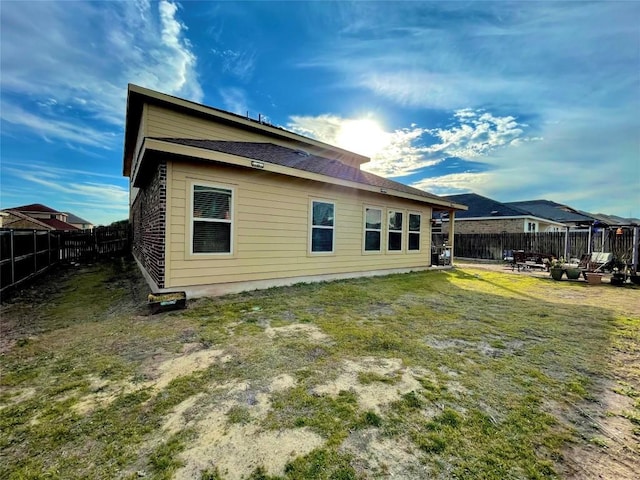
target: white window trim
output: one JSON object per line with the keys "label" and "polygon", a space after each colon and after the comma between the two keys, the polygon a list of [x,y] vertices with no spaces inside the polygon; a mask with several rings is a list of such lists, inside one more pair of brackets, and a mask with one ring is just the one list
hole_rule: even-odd
{"label": "white window trim", "polygon": [[[189,252],[190,256],[199,257],[217,257],[222,256],[229,257],[234,255],[235,237],[235,227],[234,223],[235,217],[235,203],[236,191],[233,186],[221,184],[217,184],[205,181],[190,181],[190,195],[189,216],[190,220],[189,227]],[[231,191],[230,214],[231,218],[229,220],[221,219],[215,219],[197,218],[193,216],[193,210],[195,202],[194,196],[195,194],[195,186],[200,186],[223,189]],[[202,221],[216,223],[227,223],[231,225],[230,230],[230,252],[193,252],[194,221]]]}
{"label": "white window trim", "polygon": [[[321,256],[334,255],[336,248],[337,213],[336,202],[333,200],[318,198],[310,198],[309,203],[309,218],[308,241],[308,255]],[[333,222],[333,226],[313,226],[313,205],[315,203],[325,203],[333,205],[333,211],[334,217]],[[312,250],[313,230],[314,228],[327,229],[332,229],[332,251],[327,251],[315,252]]]}
{"label": "white window trim", "polygon": [[[387,208],[386,213],[385,220],[386,242],[386,253],[395,254],[401,254],[405,252],[404,244],[405,232],[406,231],[407,215],[405,210],[396,208]],[[391,230],[389,227],[389,212],[402,213],[402,230]],[[398,233],[399,231],[401,235],[400,243],[401,247],[399,250],[390,250],[389,233]]]}
{"label": "white window trim", "polygon": [[[385,228],[385,209],[382,207],[370,205],[364,205],[363,210],[363,233],[362,252],[367,255],[374,254],[380,254],[384,252],[385,238],[384,232]],[[375,229],[367,228],[366,224],[367,220],[366,217],[366,213],[367,209],[376,210],[380,211],[381,221],[381,229]],[[377,250],[366,250],[366,235],[367,231],[376,231],[380,233],[380,248]]]}
{"label": "white window trim", "polygon": [[[407,250],[406,248],[407,253],[420,253],[422,250],[422,235],[423,221],[422,217],[424,216],[421,212],[409,211],[407,214],[407,231],[406,242]],[[418,231],[414,231],[410,230],[410,222],[409,215],[416,215],[420,217],[420,227]],[[418,249],[409,249],[409,238],[411,234],[417,234],[419,239],[418,244]]]}

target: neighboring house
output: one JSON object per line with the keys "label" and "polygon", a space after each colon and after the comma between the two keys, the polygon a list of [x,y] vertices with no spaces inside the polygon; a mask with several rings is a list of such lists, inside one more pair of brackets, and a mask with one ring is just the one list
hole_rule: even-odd
{"label": "neighboring house", "polygon": [[68,212],[64,212],[67,216],[66,222],[74,226],[79,229],[84,230],[90,230],[95,227],[92,223],[73,214]]}
{"label": "neighboring house", "polygon": [[555,202],[547,200],[531,200],[529,201],[507,202],[506,205],[528,212],[529,214],[544,218],[560,223],[565,227],[572,229],[590,227],[597,220],[592,217],[584,214],[566,205],[559,204]]}
{"label": "neighboring house", "polygon": [[609,215],[600,213],[595,214],[587,212],[582,211],[578,211],[580,214],[594,218],[597,221],[593,224],[596,226],[619,227],[629,227],[636,226],[640,225],[640,219],[636,218],[625,218],[613,215]]}
{"label": "neighboring house", "polygon": [[368,158],[258,121],[135,86],[129,85],[127,106],[123,174],[130,178],[130,218],[133,228],[132,251],[153,291],[184,290],[190,295],[214,294],[302,282],[415,270],[430,267],[431,243],[430,220],[434,209],[448,210],[451,216],[465,207],[454,202],[360,170]]}
{"label": "neighboring house", "polygon": [[30,204],[2,210],[7,214],[3,222],[3,228],[22,229],[49,230],[61,230],[65,231],[72,230],[77,230],[76,226],[67,223],[67,213],[60,212],[42,204]]}
{"label": "neighboring house", "polygon": [[[513,206],[473,193],[450,195],[442,197],[456,203],[468,205],[468,210],[459,212],[455,215],[455,232],[459,234],[494,233],[528,233],[556,231],[565,229],[564,224],[542,217],[534,215]],[[437,215],[433,224],[437,225],[441,222],[444,226],[450,222],[446,215],[440,219]]]}

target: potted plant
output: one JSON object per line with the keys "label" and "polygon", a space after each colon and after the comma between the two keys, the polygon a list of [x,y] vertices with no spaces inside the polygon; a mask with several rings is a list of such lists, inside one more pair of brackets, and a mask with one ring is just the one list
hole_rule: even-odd
{"label": "potted plant", "polygon": [[569,280],[578,280],[582,272],[579,268],[571,267],[569,267],[565,269],[566,275]]}
{"label": "potted plant", "polygon": [[565,270],[563,269],[564,264],[564,260],[561,256],[558,260],[554,256],[550,263],[549,271],[552,278],[557,281],[561,280]]}

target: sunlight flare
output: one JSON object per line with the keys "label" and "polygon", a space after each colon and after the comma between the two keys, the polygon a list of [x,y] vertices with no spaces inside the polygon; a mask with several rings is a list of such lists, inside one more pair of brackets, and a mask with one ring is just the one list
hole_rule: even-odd
{"label": "sunlight flare", "polygon": [[347,120],[342,124],[336,138],[336,143],[343,148],[367,156],[372,157],[383,150],[388,146],[391,141],[391,134],[384,131],[378,122],[370,118],[361,118],[363,119]]}

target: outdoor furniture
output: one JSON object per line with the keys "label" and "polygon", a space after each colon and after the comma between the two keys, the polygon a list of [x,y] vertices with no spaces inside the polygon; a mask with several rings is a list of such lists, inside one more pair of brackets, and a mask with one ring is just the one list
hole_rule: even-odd
{"label": "outdoor furniture", "polygon": [[613,254],[609,252],[593,252],[590,254],[583,254],[577,267],[584,272],[603,272],[606,268],[610,268],[613,263]]}
{"label": "outdoor furniture", "polygon": [[548,271],[550,263],[553,257],[551,254],[537,253],[535,252],[513,251],[514,260],[512,266],[513,271],[516,267],[518,271],[523,270],[541,269],[542,270]]}

